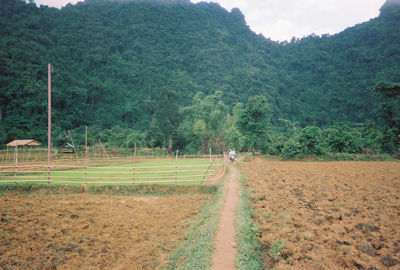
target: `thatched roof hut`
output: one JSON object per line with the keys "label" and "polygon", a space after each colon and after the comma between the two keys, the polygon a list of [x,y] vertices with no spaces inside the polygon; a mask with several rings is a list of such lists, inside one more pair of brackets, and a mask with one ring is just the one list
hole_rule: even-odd
{"label": "thatched roof hut", "polygon": [[39,146],[42,144],[38,142],[38,141],[30,139],[31,140],[15,140],[7,144],[7,146]]}

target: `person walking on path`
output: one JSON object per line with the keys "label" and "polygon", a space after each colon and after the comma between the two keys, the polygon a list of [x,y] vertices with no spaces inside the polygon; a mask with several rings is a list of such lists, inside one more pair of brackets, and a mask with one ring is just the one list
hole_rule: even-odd
{"label": "person walking on path", "polygon": [[230,149],[229,154],[228,153],[229,159],[230,159],[232,163],[238,159],[236,159],[236,155],[237,155],[235,150],[234,149]]}

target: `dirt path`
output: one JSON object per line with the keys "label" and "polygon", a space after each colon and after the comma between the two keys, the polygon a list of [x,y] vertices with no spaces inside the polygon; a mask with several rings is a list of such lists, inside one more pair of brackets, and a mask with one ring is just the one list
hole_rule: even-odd
{"label": "dirt path", "polygon": [[238,173],[236,168],[233,166],[231,166],[230,171],[230,175],[225,187],[225,193],[226,199],[224,208],[222,212],[221,218],[216,237],[216,243],[214,252],[212,260],[212,270],[225,270],[236,269],[236,254],[237,254],[235,238],[235,210],[237,205],[238,199],[238,190],[239,186],[237,178]]}

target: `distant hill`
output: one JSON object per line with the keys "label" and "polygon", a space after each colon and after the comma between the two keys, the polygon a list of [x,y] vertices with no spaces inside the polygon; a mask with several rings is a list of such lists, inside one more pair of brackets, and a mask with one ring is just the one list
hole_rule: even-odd
{"label": "distant hill", "polygon": [[390,0],[382,7],[380,17],[350,28],[337,35],[320,37],[312,36],[285,44],[274,42],[252,32],[246,24],[243,14],[237,9],[228,12],[217,4],[204,3],[193,4],[185,0],[87,0],[74,5],[68,5],[60,10],[26,3],[18,0],[3,0],[0,9],[0,126],[5,135],[0,141],[26,134],[31,138],[46,138],[46,111],[47,63],[53,63],[53,105],[55,133],[88,124],[104,128],[116,126],[146,130],[158,105],[159,96],[162,89],[169,88],[179,93],[182,105],[187,105],[198,91],[210,94],[218,90],[223,91],[225,103],[231,105],[245,101],[251,96],[262,94],[268,97],[273,107],[273,124],[280,125],[280,118],[297,122],[301,125],[313,125],[326,126],[341,122],[354,123],[373,119],[373,110],[376,103],[371,94],[372,88],[380,81],[400,82],[400,13],[398,0]]}
{"label": "distant hill", "polygon": [[280,69],[286,72],[285,85],[290,85],[291,96],[296,96],[287,106],[295,104],[298,110],[292,113],[299,121],[319,125],[331,125],[337,122],[362,122],[373,119],[375,102],[371,91],[379,81],[385,81],[400,82],[400,46],[400,2],[396,0],[388,0],[382,8],[380,16],[367,22],[351,27],[336,35],[319,37],[311,36],[291,43],[281,48],[282,52],[277,57],[283,65]]}

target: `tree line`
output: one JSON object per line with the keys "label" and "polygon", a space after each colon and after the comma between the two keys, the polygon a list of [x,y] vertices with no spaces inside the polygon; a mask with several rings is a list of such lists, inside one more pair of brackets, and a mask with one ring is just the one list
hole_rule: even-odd
{"label": "tree line", "polygon": [[[315,35],[282,43],[274,42],[252,32],[246,24],[243,14],[237,8],[229,12],[214,3],[193,4],[188,1],[120,1],[92,0],[66,6],[60,10],[44,6],[38,7],[32,1],[2,0],[0,7],[0,146],[14,139],[30,138],[47,142],[47,63],[53,63],[53,131],[55,144],[60,145],[66,141],[68,129],[74,137],[84,133],[84,127],[88,124],[94,143],[100,140],[111,145],[128,146],[135,142],[150,146],[157,146],[189,152],[208,151],[208,147],[219,151],[225,147],[256,149],[269,153],[281,153],[283,141],[292,142],[293,153],[298,150],[300,131],[308,127],[318,128],[326,140],[325,131],[332,127],[344,136],[348,133],[362,133],[361,126],[373,126],[383,139],[377,151],[393,152],[396,147],[397,112],[391,115],[397,101],[387,101],[392,98],[370,91],[381,82],[393,86],[400,81],[400,52],[396,42],[400,35],[400,5],[387,3],[382,7],[380,17],[350,28],[336,35],[319,37]],[[245,116],[241,113],[248,105],[257,107],[259,103],[265,104],[264,112],[269,117],[251,121],[259,112],[249,110]],[[260,100],[248,101],[256,96],[264,97],[267,102]],[[324,142],[320,146],[328,151],[333,148]],[[361,148],[369,146],[363,142]]]}
{"label": "tree line", "polygon": [[[238,103],[231,109],[224,102],[222,92],[218,91],[210,95],[198,92],[188,106],[179,106],[179,96],[175,91],[164,88],[160,95],[160,102],[150,127],[147,131],[143,132],[136,130],[122,128],[118,126],[105,130],[98,127],[90,127],[90,142],[95,143],[100,139],[109,147],[129,148],[138,147],[146,147],[167,149],[170,155],[177,150],[181,153],[189,154],[206,153],[210,150],[214,153],[222,153],[231,148],[241,151],[261,152],[265,154],[275,155],[290,159],[306,155],[324,156],[333,159],[337,153],[351,154],[340,157],[353,159],[352,154],[361,154],[376,155],[384,153],[398,153],[400,142],[400,85],[379,83],[372,92],[382,100],[376,113],[378,122],[368,122],[351,126],[347,125],[338,125],[322,128],[314,126],[301,127],[290,121],[286,121],[280,126],[273,125],[271,120],[272,112],[269,100],[265,96],[259,95],[249,98],[245,104]],[[83,127],[71,131],[73,138],[79,144],[84,144]],[[57,138],[58,145],[67,142],[71,139],[66,134]]]}

